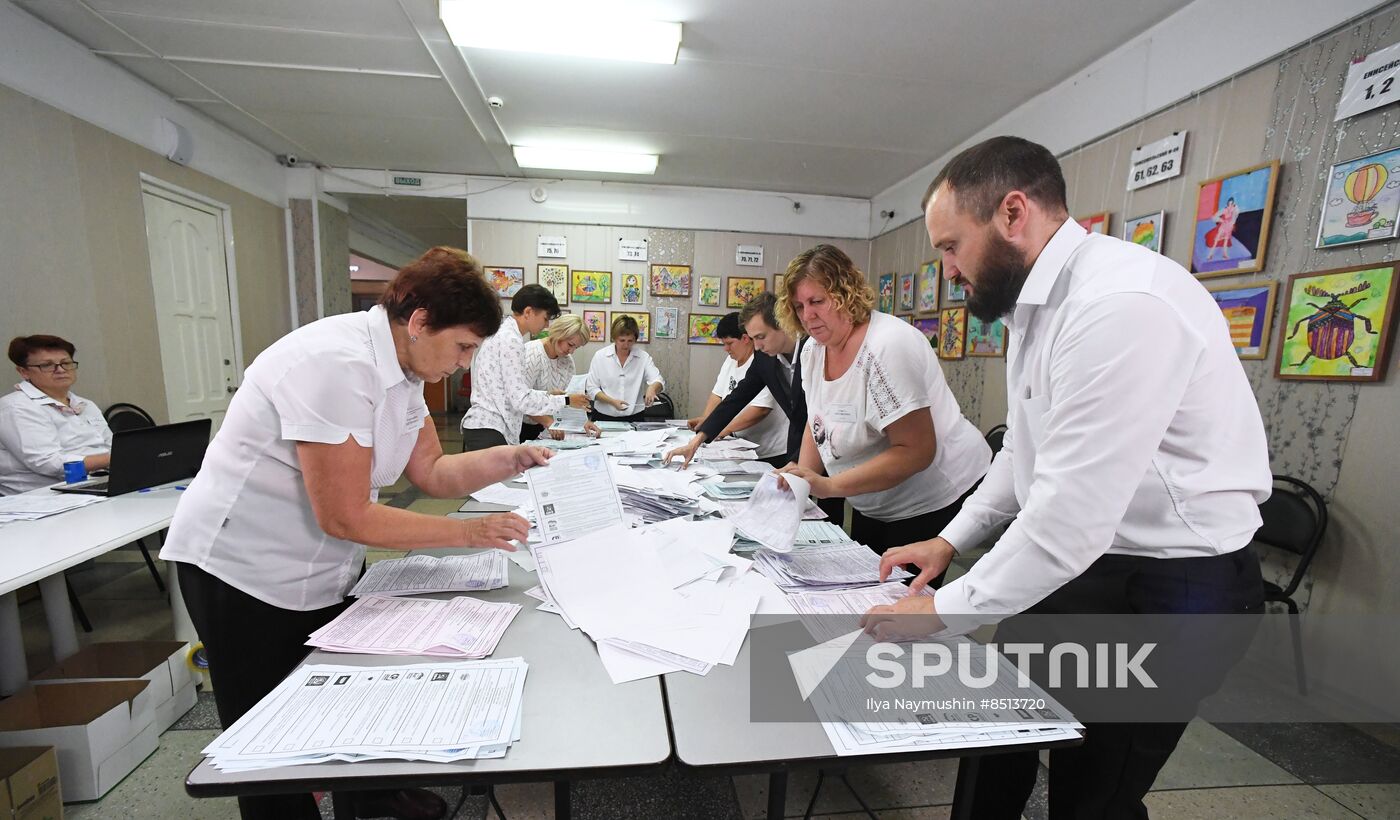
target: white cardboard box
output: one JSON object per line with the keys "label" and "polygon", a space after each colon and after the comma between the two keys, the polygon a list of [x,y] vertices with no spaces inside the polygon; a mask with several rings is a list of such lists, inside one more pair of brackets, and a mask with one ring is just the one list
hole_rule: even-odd
{"label": "white cardboard box", "polygon": [[158,734],[154,722],[154,705],[147,691],[149,684],[141,680],[109,680],[86,682],[59,682],[26,688],[0,703],[0,747],[54,745],[59,760],[60,786],[64,802],[98,800],[158,748]]}
{"label": "white cardboard box", "polygon": [[150,683],[147,693],[154,705],[156,731],[161,734],[196,703],[195,683],[186,660],[190,647],[188,643],[179,641],[127,641],[92,644],[34,677],[32,682],[47,684],[54,681],[77,681],[115,679],[142,679]]}

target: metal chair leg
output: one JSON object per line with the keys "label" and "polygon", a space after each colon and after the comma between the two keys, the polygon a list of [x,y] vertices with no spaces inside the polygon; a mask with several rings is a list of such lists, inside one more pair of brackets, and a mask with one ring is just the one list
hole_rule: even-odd
{"label": "metal chair leg", "polygon": [[73,588],[70,580],[65,577],[65,583],[71,605],[78,620],[85,633],[90,633],[94,630]]}
{"label": "metal chair leg", "polygon": [[[162,578],[146,545],[144,537],[136,541],[150,572],[160,592],[166,593],[166,586]],[[163,533],[161,539],[163,547]]]}

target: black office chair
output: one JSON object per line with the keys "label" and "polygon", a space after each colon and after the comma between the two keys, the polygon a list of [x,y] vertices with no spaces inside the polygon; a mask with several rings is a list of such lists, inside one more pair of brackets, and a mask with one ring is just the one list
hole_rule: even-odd
{"label": "black office chair", "polygon": [[652,405],[644,409],[642,416],[645,421],[675,419],[675,407],[673,399],[664,391],[659,393]]}
{"label": "black office chair", "polygon": [[1008,429],[1007,424],[998,424],[989,430],[986,434],[985,438],[994,457],[1002,448],[1004,437]]}
{"label": "black office chair", "polygon": [[155,422],[152,416],[140,407],[133,404],[119,402],[108,407],[104,412],[104,417],[110,429],[115,432],[120,431],[145,428],[155,426]]}
{"label": "black office chair", "polygon": [[1288,476],[1274,475],[1274,493],[1259,507],[1263,523],[1254,536],[1253,545],[1270,547],[1298,556],[1297,564],[1287,585],[1282,587],[1270,581],[1264,581],[1265,601],[1283,603],[1290,615],[1290,627],[1294,651],[1296,684],[1300,694],[1307,695],[1308,691],[1297,604],[1294,597],[1320,545],[1328,523],[1328,513],[1323,497],[1306,482]]}

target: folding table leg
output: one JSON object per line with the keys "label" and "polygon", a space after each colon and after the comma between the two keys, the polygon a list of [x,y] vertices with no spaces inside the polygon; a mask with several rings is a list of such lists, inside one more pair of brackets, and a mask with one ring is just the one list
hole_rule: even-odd
{"label": "folding table leg", "polygon": [[782,771],[771,772],[769,778],[767,820],[780,820],[784,817],[787,782],[787,771]]}
{"label": "folding table leg", "polygon": [[355,820],[354,805],[354,791],[341,789],[332,792],[332,807],[334,820]]}
{"label": "folding table leg", "polygon": [[974,789],[980,758],[974,757],[960,757],[955,784],[955,790],[950,815],[950,820],[972,820],[974,816]]}
{"label": "folding table leg", "polygon": [[570,780],[556,780],[554,786],[555,820],[569,820],[571,813],[570,788]]}

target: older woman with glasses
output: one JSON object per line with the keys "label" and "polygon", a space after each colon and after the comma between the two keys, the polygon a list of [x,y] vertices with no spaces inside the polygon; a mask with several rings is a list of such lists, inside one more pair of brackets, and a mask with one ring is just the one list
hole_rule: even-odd
{"label": "older woman with glasses", "polygon": [[0,398],[0,495],[10,495],[53,484],[63,479],[65,463],[82,460],[88,471],[108,468],[113,434],[96,404],[71,392],[78,376],[74,344],[60,337],[49,335],[15,337],[9,344],[8,354],[22,379],[11,393]]}

